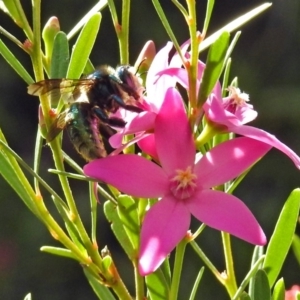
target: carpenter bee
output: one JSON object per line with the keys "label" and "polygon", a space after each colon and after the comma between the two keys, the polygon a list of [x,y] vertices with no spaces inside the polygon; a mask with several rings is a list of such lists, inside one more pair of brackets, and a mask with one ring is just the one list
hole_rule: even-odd
{"label": "carpenter bee", "polygon": [[123,119],[109,115],[115,113],[121,107],[127,110],[138,113],[143,111],[139,106],[139,90],[141,87],[136,76],[130,70],[130,66],[126,65],[121,65],[115,70],[108,66],[102,66],[90,74],[79,79],[48,79],[32,84],[28,86],[28,93],[36,96],[48,94],[53,102],[57,102],[61,97],[68,106],[66,110],[59,114],[54,121],[50,128],[46,138],[47,142],[53,140],[65,127],[67,131],[70,139],[78,153],[80,154],[88,161],[98,158],[105,157],[107,154],[102,137],[108,139],[115,131],[109,126],[116,127],[123,127],[127,124]]}

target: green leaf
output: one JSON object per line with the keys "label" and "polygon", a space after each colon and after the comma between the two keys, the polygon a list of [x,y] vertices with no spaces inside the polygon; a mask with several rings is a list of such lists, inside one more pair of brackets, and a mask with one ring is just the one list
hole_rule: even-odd
{"label": "green leaf", "polygon": [[254,289],[253,300],[271,300],[271,296],[269,283],[267,275],[265,271],[261,269],[257,271],[257,272],[254,279]]}
{"label": "green leaf", "polygon": [[292,243],[292,248],[299,265],[300,265],[300,239],[298,235],[294,235]]}
{"label": "green leaf", "polygon": [[[23,24],[22,19],[15,3],[15,1],[7,0],[2,0],[5,6],[3,7],[1,7],[5,13],[8,13],[17,25],[21,28],[23,28]],[[0,2],[0,6],[2,6],[1,4]]]}
{"label": "green leaf", "polygon": [[284,300],[285,298],[285,286],[283,278],[280,278],[276,283],[274,287],[272,298],[272,300]]}
{"label": "green leaf", "polygon": [[89,182],[89,190],[90,200],[91,218],[91,239],[93,243],[97,243],[96,233],[97,231],[97,209],[98,205],[97,200],[95,193],[95,189],[97,185],[97,183],[93,182]]}
{"label": "green leaf", "polygon": [[32,300],[32,298],[31,293],[29,293],[25,296],[24,300]]}
{"label": "green leaf", "polygon": [[168,297],[169,295],[170,287],[167,280],[164,275],[164,274],[160,268],[158,270],[151,274],[147,276],[146,277],[145,279],[149,295],[151,300],[164,300],[170,298]]}
{"label": "green leaf", "polygon": [[[250,296],[253,296],[254,292],[253,293],[254,289],[255,275],[257,272],[258,268],[260,268],[262,263],[265,258],[265,256],[261,256],[254,262],[252,258],[252,261],[251,268],[248,272],[238,288],[235,294],[232,298],[232,300],[238,300],[243,293],[251,279],[251,287],[249,284],[249,292]],[[254,256],[256,256],[257,252],[255,249]]]}
{"label": "green leaf", "polygon": [[84,267],[83,270],[85,275],[88,280],[88,281],[96,295],[97,295],[98,299],[107,300],[116,300],[116,299],[111,292],[108,287],[107,287],[100,283],[98,279],[94,277],[91,273],[88,268]]}
{"label": "green leaf", "polygon": [[215,32],[207,38],[202,42],[200,43],[199,52],[203,51],[204,50],[214,43],[221,33],[225,31],[232,32],[246,23],[267,9],[273,4],[271,3],[265,3],[261,5],[260,5],[254,9],[239,17],[234,20]]}
{"label": "green leaf", "polygon": [[125,230],[133,246],[133,248],[137,250],[139,246],[139,231],[140,233],[139,226],[138,205],[132,198],[126,195],[122,195],[118,197],[118,204],[117,209],[120,219],[122,222]]}
{"label": "green leaf", "polygon": [[16,72],[28,85],[35,82],[34,81],[33,78],[32,78],[23,66],[19,61],[7,47],[0,38],[0,53],[3,57],[11,66]]}
{"label": "green leaf", "polygon": [[97,35],[100,27],[101,15],[100,13],[96,13],[90,18],[83,28],[75,44],[72,52],[68,71],[67,72],[67,78],[75,79],[80,77],[84,70],[87,63]]}
{"label": "green leaf", "polygon": [[[34,191],[33,190],[29,193],[24,184],[20,179],[20,178],[17,173],[16,175],[15,169],[16,170],[8,160],[5,154],[1,151],[0,152],[0,173],[3,177],[8,183],[15,191],[25,204],[35,215],[39,216],[39,215],[34,204],[32,197],[34,195]],[[23,174],[22,179],[27,180]],[[27,186],[28,188],[29,184],[27,181]],[[0,149],[1,150],[1,146]]]}
{"label": "green leaf", "polygon": [[86,249],[85,248],[82,244],[81,240],[80,235],[78,232],[77,228],[74,224],[70,219],[68,215],[68,211],[69,211],[65,203],[59,199],[55,197],[53,197],[53,201],[60,215],[64,221],[65,222],[65,226],[68,232],[71,239],[77,246],[82,252],[86,253]]}
{"label": "green leaf", "polygon": [[229,43],[229,38],[230,36],[228,32],[223,32],[212,46],[210,47],[207,59],[206,66],[199,89],[198,104],[199,108],[205,102],[208,96],[212,91],[220,76],[223,68],[228,47]]}
{"label": "green leaf", "polygon": [[133,247],[131,242],[127,235],[123,226],[123,224],[119,217],[116,207],[116,206],[109,201],[104,202],[104,212],[106,217],[109,222],[111,222],[111,227],[114,234],[121,245],[130,259],[132,260],[136,258],[136,251]]}
{"label": "green leaf", "polygon": [[66,34],[63,32],[58,32],[55,37],[54,40],[52,56],[51,60],[50,77],[53,78],[65,78],[67,73],[69,63],[70,59],[69,48],[68,40]]}
{"label": "green leaf", "polygon": [[191,293],[189,300],[194,300],[196,295],[197,290],[199,286],[201,280],[204,272],[204,267],[202,267],[199,272],[196,279],[194,284]]}
{"label": "green leaf", "polygon": [[240,299],[241,300],[251,300],[251,297],[244,291],[241,296]]}
{"label": "green leaf", "polygon": [[208,0],[207,3],[207,7],[205,17],[204,24],[202,32],[202,34],[206,35],[206,33],[208,28],[212,13],[214,5],[214,0]]}
{"label": "green leaf", "polygon": [[266,271],[269,279],[269,283],[272,288],[280,271],[289,249],[291,245],[294,233],[296,226],[299,213],[300,199],[300,189],[294,189],[285,203],[278,220],[273,234],[270,240],[266,253],[266,258],[263,267]]}
{"label": "green leaf", "polygon": [[39,249],[43,252],[46,252],[51,254],[64,257],[69,258],[76,260],[77,260],[76,256],[68,249],[56,247],[48,246],[43,246]]}

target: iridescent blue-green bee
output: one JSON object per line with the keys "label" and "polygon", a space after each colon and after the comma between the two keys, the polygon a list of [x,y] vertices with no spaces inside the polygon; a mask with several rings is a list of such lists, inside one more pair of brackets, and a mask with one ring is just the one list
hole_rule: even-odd
{"label": "iridescent blue-green bee", "polygon": [[108,66],[102,66],[90,74],[79,79],[48,79],[29,85],[28,90],[28,94],[39,96],[39,95],[48,94],[51,100],[55,102],[62,98],[68,106],[66,110],[58,115],[50,128],[47,137],[48,143],[52,140],[65,128],[76,150],[88,161],[98,158],[104,157],[107,155],[102,136],[107,138],[115,132],[110,126],[115,127],[124,127],[126,123],[123,119],[109,115],[115,113],[121,107],[127,110],[139,113],[143,110],[139,106],[139,101],[140,96],[138,92],[139,86],[137,77],[130,70],[130,66],[122,65],[115,70]]}

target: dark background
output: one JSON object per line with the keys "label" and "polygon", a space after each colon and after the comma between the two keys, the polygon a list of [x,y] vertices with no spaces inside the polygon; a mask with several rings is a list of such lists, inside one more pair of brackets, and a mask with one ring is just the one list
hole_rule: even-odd
{"label": "dark background", "polygon": [[[258,118],[251,124],[274,134],[300,155],[300,135],[298,129],[300,125],[300,60],[299,55],[300,47],[300,16],[298,0],[275,0],[271,8],[242,28],[242,34],[233,54],[231,77],[238,76],[240,89],[250,94],[251,102],[259,113]],[[23,299],[28,292],[32,292],[33,299],[58,300],[96,299],[84,277],[80,266],[73,261],[39,252],[39,248],[44,245],[58,245],[52,238],[45,227],[30,213],[4,180],[0,179],[0,299]],[[253,170],[234,193],[245,202],[255,215],[269,238],[274,228],[278,216],[285,200],[293,189],[299,186],[299,172],[288,158],[280,152],[273,149]],[[29,164],[33,164],[33,154],[37,123],[37,99],[27,95],[25,84],[4,60],[0,57],[0,125],[11,147]],[[158,50],[165,45],[168,38],[156,14],[151,1],[132,1],[130,44],[130,62],[134,63],[139,51],[147,40],[153,40]],[[42,2],[43,26],[51,16],[58,16],[62,31],[69,32],[77,21],[96,3],[91,0],[62,0]],[[100,32],[90,59],[96,65],[106,63],[116,66],[119,60],[118,45],[107,7],[103,12]],[[235,18],[262,3],[257,1],[216,0],[209,33],[213,32]],[[126,282],[133,291],[133,276],[129,262],[122,254],[110,232],[100,207],[98,231],[100,247],[108,245]],[[220,234],[209,228],[199,239],[200,244],[220,271],[224,270]],[[182,284],[179,299],[185,299],[202,264],[191,249],[187,246],[187,256],[182,276]],[[253,247],[233,237],[233,251],[238,280],[241,281],[249,268],[251,254]],[[206,269],[200,288],[199,299],[228,299],[224,290]],[[180,43],[184,42],[189,36],[184,20],[169,0],[160,1],[166,10],[173,29]],[[89,228],[89,214],[87,186],[77,182],[72,182],[81,215],[85,224]],[[280,275],[285,277],[286,287],[300,282],[300,269],[291,252]],[[23,34],[8,17],[1,12],[0,25],[24,41]],[[31,65],[29,57],[3,37],[3,39],[32,75]],[[53,167],[49,148],[45,147],[43,155],[43,170]],[[198,1],[198,28],[201,29],[205,12],[205,1]],[[70,143],[66,140],[65,149],[83,165],[84,161],[75,154]],[[49,175],[44,171],[44,179],[53,181],[53,186],[60,192],[55,175]],[[29,21],[31,17],[30,0],[23,0]],[[51,200],[45,192],[45,202],[51,208]]]}

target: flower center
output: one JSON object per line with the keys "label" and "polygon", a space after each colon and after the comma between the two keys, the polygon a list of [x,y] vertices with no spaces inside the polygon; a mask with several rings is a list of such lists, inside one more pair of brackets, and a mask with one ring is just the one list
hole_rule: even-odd
{"label": "flower center", "polygon": [[240,91],[240,89],[232,86],[229,86],[227,89],[229,92],[228,100],[224,103],[225,109],[233,113],[233,115],[236,111],[237,107],[241,107],[245,105],[249,100],[249,95]]}
{"label": "flower center", "polygon": [[171,177],[170,184],[171,182],[170,188],[175,197],[176,197],[180,199],[185,199],[190,197],[194,192],[197,186],[196,183],[197,175],[192,172],[192,169],[190,165],[186,170],[176,170],[176,174],[172,179]]}

